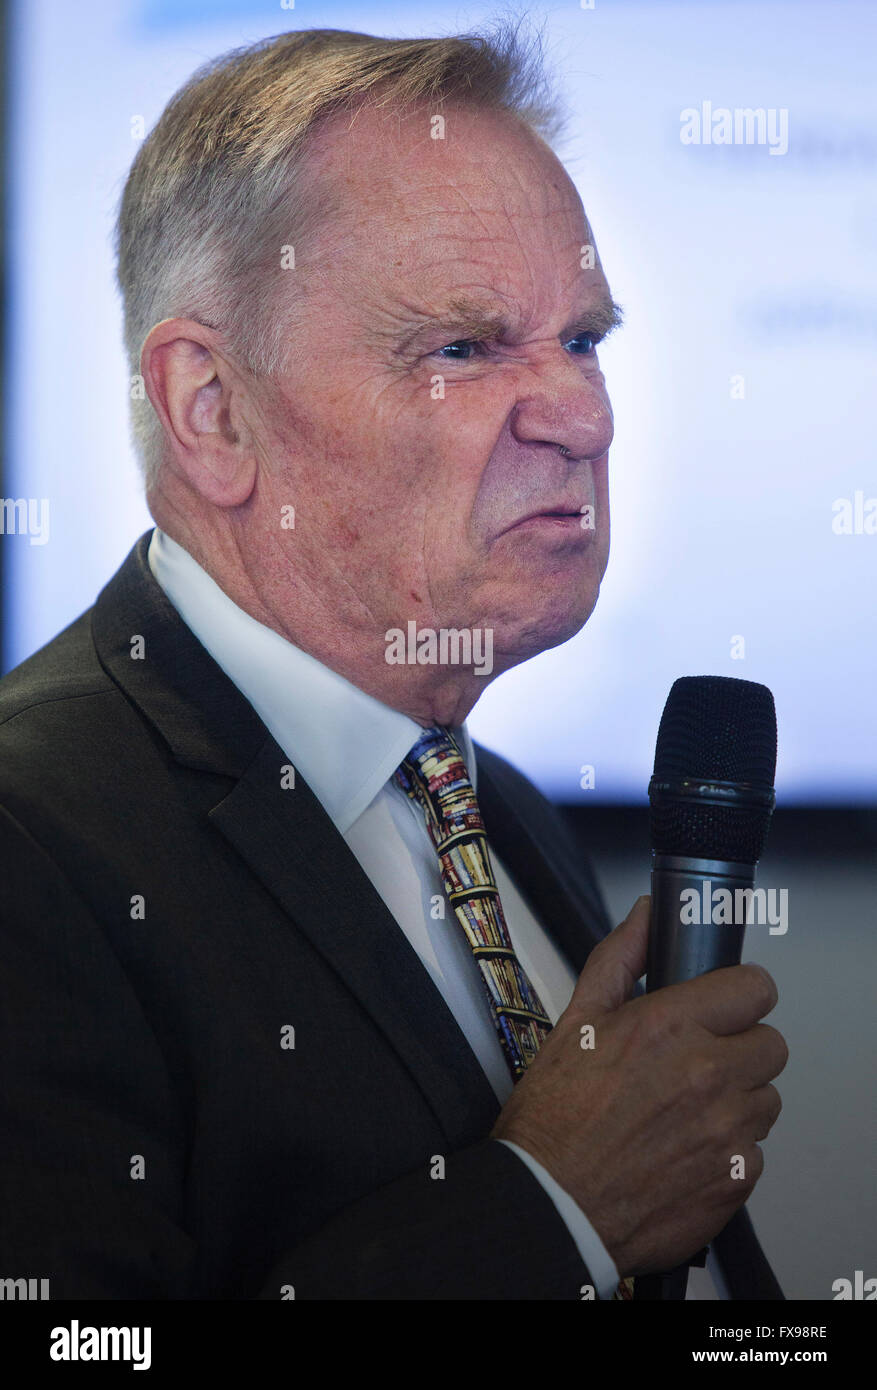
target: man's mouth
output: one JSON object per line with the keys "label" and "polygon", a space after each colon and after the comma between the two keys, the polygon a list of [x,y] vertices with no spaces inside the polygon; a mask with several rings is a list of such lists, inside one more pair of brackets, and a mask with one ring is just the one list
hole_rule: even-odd
{"label": "man's mouth", "polygon": [[593,526],[588,524],[588,506],[586,504],[579,508],[573,509],[545,509],[530,513],[505,528],[500,534],[504,534],[525,528],[544,529],[549,532],[554,530],[562,533],[568,531],[572,533],[581,532],[583,538],[593,535]]}

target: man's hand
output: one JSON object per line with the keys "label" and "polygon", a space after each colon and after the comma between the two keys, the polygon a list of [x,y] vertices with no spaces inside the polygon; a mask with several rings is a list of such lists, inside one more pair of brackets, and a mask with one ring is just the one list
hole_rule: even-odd
{"label": "man's hand", "polygon": [[[778,990],[769,974],[754,963],[726,968],[632,999],[634,984],[645,970],[651,899],[640,897],[626,919],[591,953],[569,1004],[499,1115],[491,1137],[511,1141],[530,1153],[577,1202],[595,1228],[623,1276],[669,1270],[709,1243],[750,1195],[764,1167],[759,1141],[765,1138],[782,1110],[779,1094],[770,1081],[784,1069],[789,1052],[780,1032],[757,1021],[775,1007]],[[594,1028],[593,1049],[582,1046],[586,1024]]]}

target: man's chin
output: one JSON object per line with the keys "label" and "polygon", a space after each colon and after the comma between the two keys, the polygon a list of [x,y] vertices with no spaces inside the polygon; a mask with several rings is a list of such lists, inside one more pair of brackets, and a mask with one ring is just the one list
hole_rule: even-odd
{"label": "man's chin", "polygon": [[581,631],[594,610],[598,595],[594,593],[587,602],[573,606],[567,603],[550,612],[542,612],[514,620],[505,619],[496,623],[493,640],[496,664],[506,669],[550,649],[563,644]]}

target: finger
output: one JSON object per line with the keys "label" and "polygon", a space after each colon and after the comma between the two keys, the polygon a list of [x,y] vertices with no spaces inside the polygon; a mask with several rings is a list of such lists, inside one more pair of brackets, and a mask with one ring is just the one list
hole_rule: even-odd
{"label": "finger", "polygon": [[723,1064],[742,1090],[751,1090],[761,1088],[782,1072],[786,1065],[789,1054],[788,1047],[781,1033],[770,1025],[757,1024],[747,1031],[722,1038],[717,1045]]}
{"label": "finger", "polygon": [[760,1141],[766,1138],[781,1113],[782,1107],[782,1100],[777,1088],[772,1085],[767,1085],[751,1093],[751,1104],[750,1121],[754,1139]]}
{"label": "finger", "polygon": [[586,1007],[588,1012],[593,1015],[614,1010],[631,997],[636,983],[646,969],[651,902],[650,895],[642,895],[635,903],[625,919],[592,951],[578,981],[570,1004],[570,1008]]}
{"label": "finger", "polygon": [[735,1034],[751,1028],[776,1005],[778,994],[775,982],[763,967],[750,963],[717,969],[694,979],[670,986],[659,992],[667,997],[667,1005],[671,1003],[669,996],[673,996],[672,1005],[694,1022],[698,1023],[717,1036]]}

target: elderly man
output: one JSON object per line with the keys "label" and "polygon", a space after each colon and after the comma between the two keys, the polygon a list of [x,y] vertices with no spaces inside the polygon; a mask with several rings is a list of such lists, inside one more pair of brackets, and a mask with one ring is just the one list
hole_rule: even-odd
{"label": "elderly man", "polygon": [[596,349],[618,318],[577,192],[546,140],[557,127],[536,57],[513,37],[403,41],[316,30],[281,36],[208,65],[173,99],[134,162],[121,205],[117,250],[134,389],[134,427],[156,529],[141,538],[91,610],[1,683],[0,720],[4,1052],[3,1267],[50,1278],[51,1298],[629,1298],[637,1276],[672,1267],[712,1242],[702,1294],[782,1298],[742,1208],[763,1167],[760,1145],[777,1117],[785,1043],[762,1019],[777,995],[761,968],[743,965],[644,997],[648,899],[611,933],[593,876],[559,816],[513,767],[471,743],[464,721],[490,678],[577,633],[594,609],[609,550],[607,459],[614,424]]}

